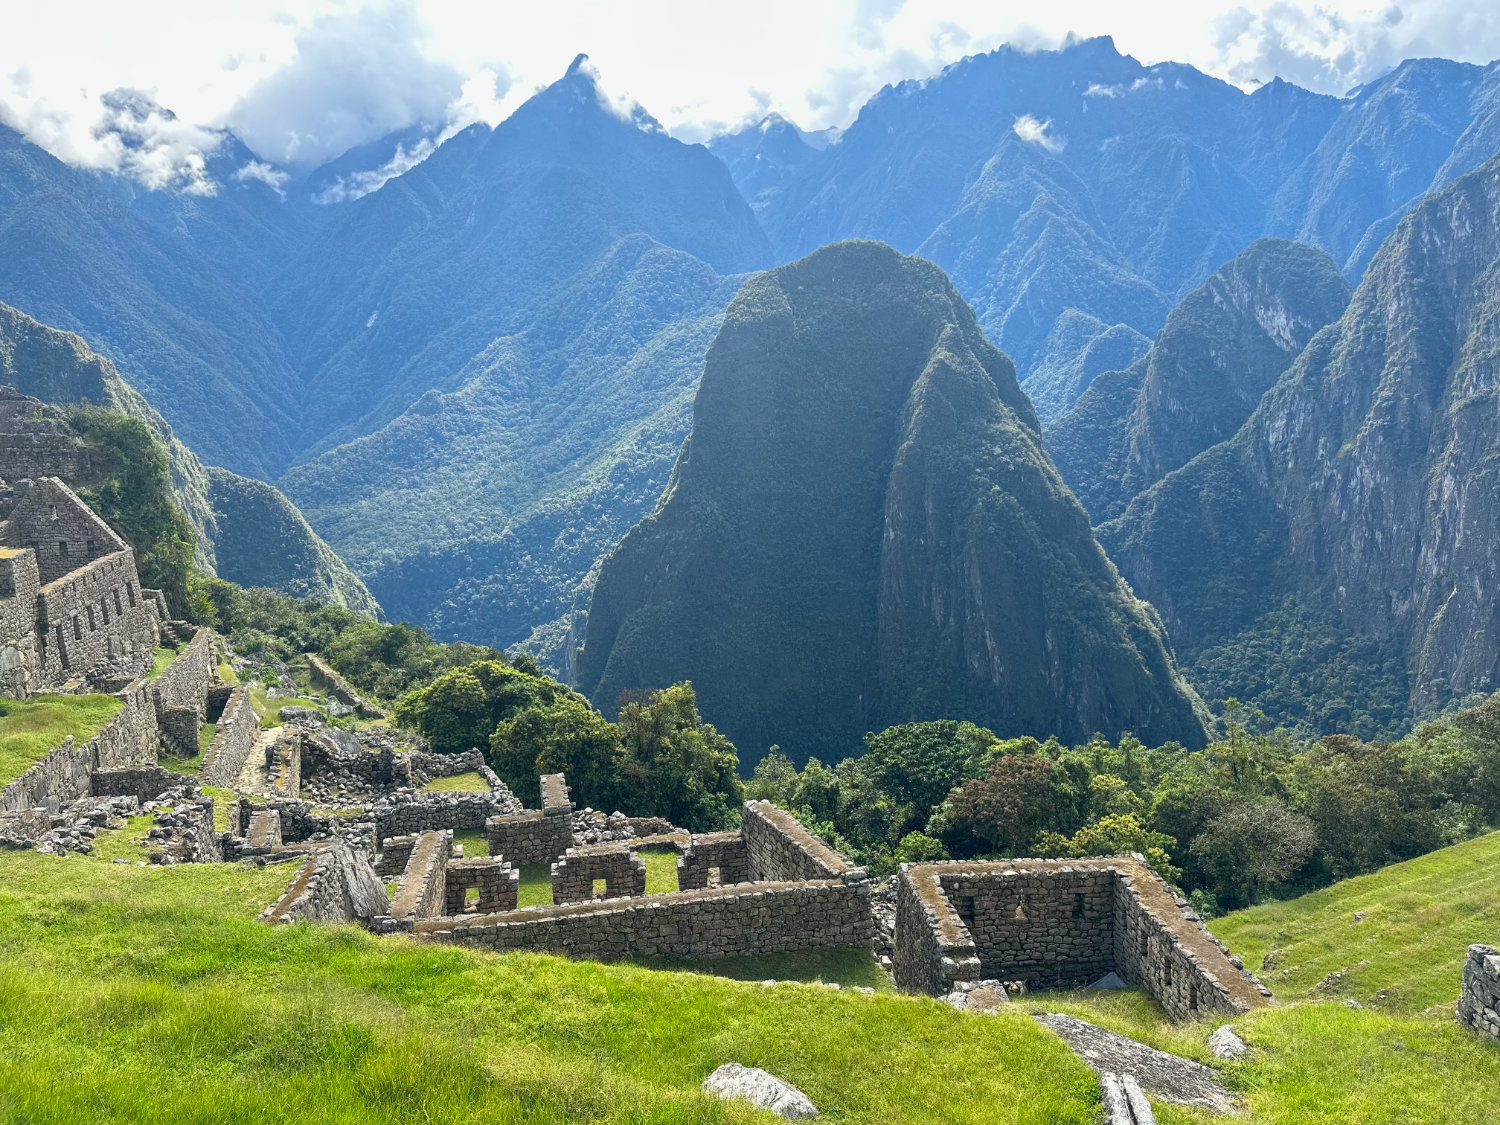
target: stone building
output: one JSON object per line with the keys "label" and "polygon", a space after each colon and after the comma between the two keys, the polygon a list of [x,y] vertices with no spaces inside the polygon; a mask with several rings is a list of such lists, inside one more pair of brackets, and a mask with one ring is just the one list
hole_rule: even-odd
{"label": "stone building", "polygon": [[23,698],[91,674],[140,675],[151,667],[158,638],[160,594],[142,589],[132,549],[67,486],[53,476],[0,484],[0,697]]}

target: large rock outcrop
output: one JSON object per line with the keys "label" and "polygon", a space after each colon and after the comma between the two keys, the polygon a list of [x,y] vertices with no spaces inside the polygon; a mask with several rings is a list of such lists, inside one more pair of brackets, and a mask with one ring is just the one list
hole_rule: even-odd
{"label": "large rock outcrop", "polygon": [[1155,615],[1129,592],[1090,534],[1088,519],[1041,449],[1036,416],[1006,356],[984,338],[971,311],[938,267],[876,243],[850,241],[750,279],[733,301],[707,359],[688,438],[658,508],[602,564],[576,666],[578,683],[597,704],[609,708],[621,692],[693,680],[705,716],[720,726],[752,761],[776,743],[796,758],[837,759],[858,751],[863,733],[908,720],[961,716],[1008,733],[1084,739],[1096,731],[1199,744],[1205,738],[1192,693],[1178,677]]}
{"label": "large rock outcrop", "polygon": [[1098,529],[1101,539],[1134,587],[1160,610],[1204,694],[1275,703],[1277,718],[1327,730],[1352,728],[1368,737],[1406,722],[1410,715],[1476,689],[1492,690],[1500,670],[1500,396],[1495,379],[1500,336],[1500,161],[1499,156],[1419,203],[1380,248],[1342,318],[1317,335],[1231,440],[1214,446],[1136,498],[1121,518]]}

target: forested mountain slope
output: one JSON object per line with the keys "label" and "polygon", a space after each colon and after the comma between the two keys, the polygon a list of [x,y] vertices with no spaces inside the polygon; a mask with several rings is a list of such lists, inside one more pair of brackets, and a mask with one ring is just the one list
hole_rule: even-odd
{"label": "forested mountain slope", "polygon": [[985,339],[967,305],[936,266],[872,242],[842,243],[748,281],[730,306],[707,358],[693,413],[693,427],[658,509],[632,531],[600,568],[576,680],[597,704],[609,708],[621,692],[693,679],[703,711],[751,759],[777,743],[796,759],[839,760],[857,750],[863,733],[917,718],[964,717],[1004,732],[1084,740],[1095,731],[1133,731],[1149,742],[1203,743],[1195,696],[1177,676],[1154,613],[1132,596],[1091,536],[1087,519],[1042,450],[1036,417],[1007,357]]}
{"label": "forested mountain slope", "polygon": [[263,585],[299,596],[313,596],[375,617],[381,610],[364,585],[314,531],[294,506],[272,485],[203,464],[134,388],[124,381],[109,360],[93,352],[78,335],[51,328],[6,305],[0,303],[0,383],[50,404],[88,403],[141,419],[166,449],[175,497],[197,533],[196,565],[207,572],[246,585]]}
{"label": "forested mountain slope", "polygon": [[1045,429],[1045,442],[1056,466],[1097,524],[1120,514],[1130,499],[1207,448],[1231,437],[1317,331],[1340,315],[1346,308],[1351,290],[1329,255],[1313,246],[1265,238],[1254,243],[1177,304],[1148,354],[1125,370],[1099,375],[1070,410]]}
{"label": "forested mountain slope", "polygon": [[1122,517],[1099,528],[1099,537],[1135,590],[1160,609],[1176,647],[1206,697],[1238,696],[1287,721],[1300,720],[1316,729],[1378,734],[1414,714],[1493,683],[1500,666],[1500,555],[1498,551],[1500,420],[1494,374],[1500,326],[1500,156],[1415,206],[1381,247],[1341,319],[1318,333],[1233,438],[1206,451],[1134,499]]}

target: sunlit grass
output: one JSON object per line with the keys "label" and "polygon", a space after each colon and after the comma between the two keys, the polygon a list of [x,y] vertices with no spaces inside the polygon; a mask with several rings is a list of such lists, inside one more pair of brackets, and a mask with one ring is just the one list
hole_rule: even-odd
{"label": "sunlit grass", "polygon": [[111,695],[38,695],[25,700],[0,699],[0,788],[14,781],[53,750],[59,748],[70,734],[78,745],[87,742],[123,708],[123,701]]}

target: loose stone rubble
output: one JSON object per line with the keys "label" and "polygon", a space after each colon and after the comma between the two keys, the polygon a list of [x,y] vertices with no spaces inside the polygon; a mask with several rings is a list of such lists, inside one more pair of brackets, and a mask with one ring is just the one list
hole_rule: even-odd
{"label": "loose stone rubble", "polygon": [[819,1112],[807,1096],[795,1087],[759,1068],[746,1067],[737,1063],[726,1063],[715,1070],[702,1084],[702,1089],[721,1098],[746,1100],[759,1108],[771,1111],[788,1120],[805,1120],[819,1116]]}

